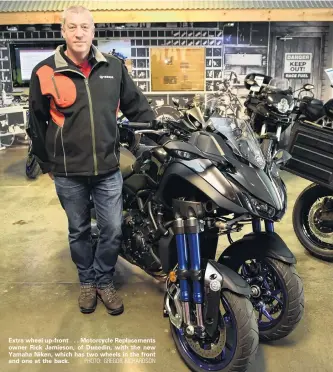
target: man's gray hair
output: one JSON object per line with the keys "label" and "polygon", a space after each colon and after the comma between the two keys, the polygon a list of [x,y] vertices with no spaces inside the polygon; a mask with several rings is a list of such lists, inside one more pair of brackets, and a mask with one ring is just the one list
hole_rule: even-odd
{"label": "man's gray hair", "polygon": [[94,22],[92,14],[89,9],[86,8],[82,6],[76,5],[77,6],[72,6],[64,10],[61,17],[61,25],[64,26],[66,21],[67,14],[71,12],[72,13],[88,13],[91,19],[91,21],[94,27]]}

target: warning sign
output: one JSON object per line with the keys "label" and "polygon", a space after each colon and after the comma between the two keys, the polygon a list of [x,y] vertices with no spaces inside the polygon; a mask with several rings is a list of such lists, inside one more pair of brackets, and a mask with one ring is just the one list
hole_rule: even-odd
{"label": "warning sign", "polygon": [[311,75],[312,67],[312,53],[285,53],[284,73],[284,77],[288,79],[310,79]]}

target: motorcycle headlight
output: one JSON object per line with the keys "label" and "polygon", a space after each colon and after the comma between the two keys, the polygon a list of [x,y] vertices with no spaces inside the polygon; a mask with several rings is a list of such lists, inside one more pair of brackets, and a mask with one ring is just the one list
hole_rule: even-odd
{"label": "motorcycle headlight", "polygon": [[244,199],[247,206],[249,210],[255,214],[265,218],[273,218],[276,212],[274,208],[263,202],[251,196],[246,196],[248,195],[243,194]]}
{"label": "motorcycle headlight", "polygon": [[281,114],[282,113],[286,113],[291,110],[293,109],[293,103],[291,104],[289,104],[288,100],[286,98],[282,98],[275,106]]}

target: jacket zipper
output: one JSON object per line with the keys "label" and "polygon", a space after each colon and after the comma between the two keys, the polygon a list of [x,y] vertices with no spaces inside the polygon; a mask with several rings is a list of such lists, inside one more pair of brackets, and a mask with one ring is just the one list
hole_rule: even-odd
{"label": "jacket zipper", "polygon": [[68,175],[67,172],[66,160],[66,156],[64,147],[63,136],[63,127],[61,127],[61,139],[63,152],[64,158],[64,167],[66,176]]}
{"label": "jacket zipper", "polygon": [[54,75],[51,76],[52,80],[56,93],[58,99],[60,99],[60,96],[58,88],[56,84]]}
{"label": "jacket zipper", "polygon": [[54,159],[56,155],[56,143],[58,135],[60,128],[58,125],[56,132],[54,140]]}
{"label": "jacket zipper", "polygon": [[[115,139],[114,150],[114,154],[117,161],[119,164],[119,160],[116,154],[117,143],[119,135],[119,131],[118,126],[116,123],[116,134]],[[117,121],[115,122],[117,123]]]}
{"label": "jacket zipper", "polygon": [[93,112],[91,96],[89,87],[88,80],[89,79],[85,78],[85,83],[87,91],[89,104],[90,117],[91,121],[92,141],[93,152],[94,168],[94,174],[97,175],[98,175],[97,161],[96,149],[95,132],[95,127],[94,123]]}

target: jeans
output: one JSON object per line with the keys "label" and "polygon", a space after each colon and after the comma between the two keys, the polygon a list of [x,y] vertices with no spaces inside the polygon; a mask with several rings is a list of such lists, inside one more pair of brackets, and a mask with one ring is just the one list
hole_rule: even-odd
{"label": "jeans", "polygon": [[[78,270],[79,279],[81,283],[94,283],[100,288],[106,286],[111,282],[121,245],[122,233],[122,186],[123,182],[120,170],[111,174],[87,177],[83,176],[63,177],[54,176],[56,191],[61,204],[67,215],[69,232],[69,241],[71,257]],[[99,230],[99,239],[95,253],[93,250],[91,236],[90,195],[92,196],[96,212],[97,223]]]}

